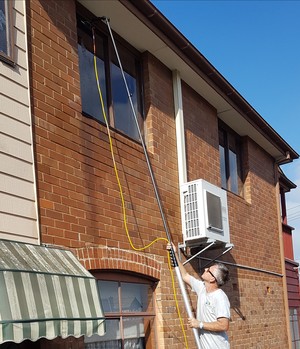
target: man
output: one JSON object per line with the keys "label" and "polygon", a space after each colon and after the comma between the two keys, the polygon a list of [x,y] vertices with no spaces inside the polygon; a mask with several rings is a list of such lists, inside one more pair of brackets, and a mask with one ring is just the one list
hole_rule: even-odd
{"label": "man", "polygon": [[[200,281],[188,273],[183,265],[179,260],[175,246],[172,243],[172,247],[175,253],[183,280],[186,283],[191,287],[193,291],[197,293],[198,298],[197,303],[197,314],[196,318],[188,318],[188,327],[200,329],[200,338],[201,348],[206,349],[229,349],[230,347],[228,340],[227,331],[229,327],[230,311],[230,304],[227,296],[221,288],[229,278],[229,272],[226,266],[221,263],[216,263],[208,268],[205,268]],[[171,245],[167,244],[167,249],[171,250]]]}

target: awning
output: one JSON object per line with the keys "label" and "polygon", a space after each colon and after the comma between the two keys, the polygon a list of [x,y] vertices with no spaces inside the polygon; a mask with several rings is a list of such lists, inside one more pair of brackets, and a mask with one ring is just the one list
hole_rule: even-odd
{"label": "awning", "polygon": [[9,241],[0,240],[0,344],[9,341],[19,343],[26,339],[35,341],[42,337],[52,339],[59,336],[63,338],[70,336],[79,337],[83,335],[90,336],[94,334],[104,335],[105,331],[103,311],[100,304],[95,278],[85,269],[70,251],[54,248]]}

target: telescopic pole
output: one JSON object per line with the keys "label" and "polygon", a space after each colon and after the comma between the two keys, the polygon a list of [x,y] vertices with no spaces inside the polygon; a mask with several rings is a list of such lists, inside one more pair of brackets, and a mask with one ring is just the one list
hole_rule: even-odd
{"label": "telescopic pole", "polygon": [[[149,171],[155,194],[158,205],[163,223],[167,238],[171,243],[171,237],[166,220],[162,206],[153,172],[152,168],[144,141],[141,133],[136,114],[130,93],[128,87],[118,52],[112,32],[110,26],[108,18],[104,17],[101,17],[101,20],[105,22],[108,28],[111,38],[115,52],[122,75],[123,80],[125,85],[128,97],[138,132],[141,142],[146,160]],[[184,302],[188,317],[194,317],[194,316],[191,310],[185,286],[183,281],[175,254],[173,249],[171,246],[171,250],[174,267]],[[198,349],[201,349],[200,344],[199,334],[197,329],[193,327],[193,332]]]}

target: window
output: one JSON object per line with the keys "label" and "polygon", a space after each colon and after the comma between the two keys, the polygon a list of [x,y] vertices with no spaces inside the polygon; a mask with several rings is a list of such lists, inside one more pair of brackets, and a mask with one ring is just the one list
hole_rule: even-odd
{"label": "window", "polygon": [[289,309],[290,313],[290,325],[292,340],[292,348],[295,349],[300,349],[299,323],[298,318],[298,313],[296,308],[291,308]]}
{"label": "window", "polygon": [[13,35],[12,16],[12,8],[13,2],[8,0],[0,0],[0,59],[8,63],[13,64]]}
{"label": "window", "polygon": [[153,303],[154,299],[153,295],[154,283],[146,279],[129,275],[123,274],[107,274],[103,273],[96,276],[98,280],[99,293],[106,319],[106,334],[101,337],[97,335],[85,338],[85,349],[146,349],[155,348],[154,331],[153,325],[155,316],[154,307]]}
{"label": "window", "polygon": [[[139,135],[130,102],[121,71],[110,37],[107,31],[106,25],[99,20],[95,29],[95,44],[97,60],[97,67],[100,86],[107,118],[110,126],[120,131],[135,140],[139,140]],[[95,75],[94,60],[93,38],[89,20],[85,19],[79,15],[77,19],[78,21],[78,51],[79,59],[80,81],[83,113],[87,116],[91,117],[99,121],[104,122],[104,118],[103,114]],[[140,67],[139,53],[131,47],[120,38],[114,35],[119,57],[123,68],[125,77],[139,126],[141,127],[142,123],[141,102],[141,90]]]}
{"label": "window", "polygon": [[221,122],[219,124],[219,151],[220,157],[221,173],[222,187],[234,193],[241,195],[242,191],[242,182],[241,159],[241,144],[240,137],[232,130]]}

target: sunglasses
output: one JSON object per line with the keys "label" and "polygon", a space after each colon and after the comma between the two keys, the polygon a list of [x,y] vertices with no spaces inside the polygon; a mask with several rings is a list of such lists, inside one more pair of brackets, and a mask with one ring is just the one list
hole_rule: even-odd
{"label": "sunglasses", "polygon": [[214,275],[210,270],[211,269],[207,268],[207,272],[216,280],[214,281],[217,281],[216,277]]}

